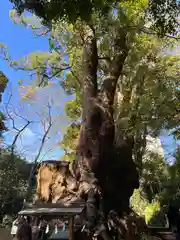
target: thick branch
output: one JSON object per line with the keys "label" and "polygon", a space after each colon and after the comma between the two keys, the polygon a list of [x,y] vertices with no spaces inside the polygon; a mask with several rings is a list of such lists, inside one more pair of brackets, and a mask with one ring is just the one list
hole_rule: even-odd
{"label": "thick branch", "polygon": [[70,70],[71,68],[71,66],[65,66],[67,67],[57,68],[51,68],[56,71],[54,72],[56,73],[50,74],[52,75],[47,75],[46,72],[46,68],[44,68],[44,73],[41,74],[41,79],[38,85],[38,87],[44,86],[42,85],[44,84],[46,77],[49,81],[50,80],[55,77],[59,75],[62,71]]}
{"label": "thick branch", "polygon": [[87,35],[85,40],[84,43],[83,62],[84,72],[84,79],[83,83],[84,87],[83,92],[83,106],[84,108],[83,119],[84,121],[87,117],[88,113],[89,110],[88,107],[92,101],[92,100],[97,94],[97,70],[98,62],[97,45],[95,36],[93,31],[91,29],[87,31]]}
{"label": "thick branch", "polygon": [[122,70],[124,62],[128,54],[128,48],[126,42],[126,34],[122,27],[119,27],[118,31],[118,35],[116,41],[114,45],[114,51],[115,55],[113,59],[110,64],[109,68],[109,72],[107,76],[105,78],[102,87],[102,91],[104,98],[105,101],[107,101],[108,105],[112,105],[114,100],[114,96],[117,82]]}
{"label": "thick branch", "polygon": [[[97,93],[97,69],[98,63],[97,44],[94,32],[92,29],[88,29],[87,31],[86,29],[86,36],[84,40],[83,63],[84,70],[83,89],[83,114],[82,118],[83,120],[83,124],[80,131],[80,136],[77,150],[80,155],[85,157],[89,160],[89,153],[92,157],[93,153],[91,147],[94,139],[98,140],[97,139],[97,128],[93,125],[94,123],[93,119],[95,118],[94,115],[94,106],[95,108],[94,101],[95,97],[96,99]],[[89,163],[93,169],[92,164]],[[98,122],[94,124],[98,125]]]}

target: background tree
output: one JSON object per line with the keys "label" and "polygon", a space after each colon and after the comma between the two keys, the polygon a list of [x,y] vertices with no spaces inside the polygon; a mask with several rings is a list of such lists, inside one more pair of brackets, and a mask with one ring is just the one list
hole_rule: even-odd
{"label": "background tree", "polygon": [[[0,103],[2,100],[2,93],[4,92],[7,85],[8,80],[2,71],[0,71]],[[0,112],[0,137],[2,137],[2,134],[4,130],[6,130],[5,124],[4,122],[5,118],[2,112]]]}
{"label": "background tree", "polygon": [[[0,201],[1,207],[0,211],[1,215],[0,222],[0,226],[11,227],[12,220],[17,216],[18,211],[22,208],[24,199],[29,198],[29,191],[33,192],[34,183],[32,178],[32,183],[29,180],[36,169],[34,166],[51,150],[45,146],[48,142],[51,129],[57,120],[53,114],[53,105],[48,98],[47,100],[48,104],[43,106],[43,110],[41,111],[42,105],[40,108],[34,107],[32,101],[30,102],[34,111],[33,114],[28,111],[24,111],[24,101],[19,102],[18,107],[14,102],[14,97],[12,92],[6,92],[6,98],[3,102],[1,109],[6,121],[5,122],[8,128],[3,134],[3,138],[0,147],[0,182],[1,186]],[[31,159],[23,157],[28,150],[28,148],[32,148],[35,152],[33,162]],[[28,140],[26,133],[31,130],[33,123],[35,128],[32,128],[32,136],[34,136],[29,144],[26,144]],[[35,141],[37,137],[39,139],[38,144]],[[6,140],[7,135],[10,140]],[[27,105],[25,105],[26,109]]]}
{"label": "background tree", "polygon": [[23,201],[27,187],[27,176],[30,174],[31,164],[29,164],[23,159],[19,156],[17,155],[16,154],[12,160],[11,149],[1,149],[0,162],[0,180],[1,186],[0,199],[1,207],[0,211],[1,215],[1,224],[3,221],[3,217],[4,219],[5,215],[12,216],[16,215],[18,211],[22,208]]}

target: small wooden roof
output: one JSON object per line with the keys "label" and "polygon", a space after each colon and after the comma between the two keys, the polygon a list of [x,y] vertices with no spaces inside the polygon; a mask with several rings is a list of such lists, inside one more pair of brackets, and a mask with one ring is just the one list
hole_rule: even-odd
{"label": "small wooden roof", "polygon": [[57,164],[68,165],[71,163],[69,161],[61,160],[45,160],[39,163],[42,164]]}
{"label": "small wooden roof", "polygon": [[60,203],[54,203],[56,204],[51,203],[47,203],[31,204],[25,204],[23,209],[19,212],[19,215],[30,216],[67,216],[71,217],[72,216],[79,215],[84,209],[85,203],[82,201],[75,201],[77,202],[73,202],[69,205],[64,205]]}

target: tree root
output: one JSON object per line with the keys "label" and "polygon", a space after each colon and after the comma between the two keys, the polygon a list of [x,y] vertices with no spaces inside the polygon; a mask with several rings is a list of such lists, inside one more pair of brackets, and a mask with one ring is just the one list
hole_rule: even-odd
{"label": "tree root", "polygon": [[[43,163],[39,170],[37,178],[37,192],[35,201],[42,201],[54,203],[62,203],[65,205],[69,205],[74,202],[81,199],[85,200],[86,204],[85,209],[85,214],[82,225],[82,231],[79,232],[77,240],[92,239],[116,240],[123,239],[128,240],[133,239],[134,232],[133,228],[134,220],[129,216],[120,216],[120,212],[123,213],[124,209],[124,200],[128,202],[128,198],[132,193],[133,189],[136,187],[137,177],[133,175],[135,167],[132,163],[132,159],[126,158],[125,165],[113,156],[108,155],[108,160],[110,156],[113,160],[113,164],[108,165],[109,162],[105,157],[101,163],[108,163],[103,165],[103,169],[100,168],[95,174],[89,166],[90,159],[77,155],[77,158],[75,162],[76,167],[73,175],[69,169],[69,164],[63,164],[62,167],[60,162],[53,164]],[[122,153],[125,158],[127,151],[129,155],[129,150],[123,149]],[[122,181],[127,183],[127,188],[123,189]],[[129,169],[126,175],[127,164]]]}

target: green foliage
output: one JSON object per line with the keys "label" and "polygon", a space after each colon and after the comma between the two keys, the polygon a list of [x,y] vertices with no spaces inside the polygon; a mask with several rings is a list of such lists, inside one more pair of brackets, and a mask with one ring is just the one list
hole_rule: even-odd
{"label": "green foliage", "polygon": [[153,217],[160,209],[160,203],[156,201],[150,204],[146,207],[144,212],[145,216],[145,220],[147,224],[151,222],[150,221]]}
{"label": "green foliage", "polygon": [[133,210],[139,215],[142,217],[145,217],[146,223],[150,225],[157,226],[165,227],[167,223],[167,220],[165,216],[167,213],[167,207],[162,206],[158,199],[157,201],[155,195],[152,197],[154,198],[152,203],[149,203],[147,199],[143,197],[142,190],[140,189],[136,189],[138,190],[134,190],[134,192],[130,200],[130,205]]}
{"label": "green foliage", "polygon": [[[3,94],[7,86],[8,80],[7,78],[1,70],[0,72],[0,103],[2,100],[2,92]],[[0,114],[0,137],[2,137],[3,130],[4,132],[6,129],[5,123],[4,120],[5,122],[5,117],[3,113],[1,111]]]}
{"label": "green foliage", "polygon": [[83,0],[73,1],[67,0],[59,2],[60,1],[47,1],[45,0],[37,2],[38,1],[31,1],[31,4],[27,1],[24,2],[20,0],[15,0],[10,1],[13,2],[20,13],[25,9],[35,12],[36,15],[41,17],[46,21],[44,22],[48,23],[53,20],[61,19],[65,18],[71,22],[74,22],[79,16],[82,20],[86,20],[86,21],[90,20],[90,18],[94,10],[103,13],[107,13],[108,9],[113,5],[114,0],[103,1],[101,0],[84,2]]}
{"label": "green foliage", "polygon": [[4,115],[1,111],[0,114],[0,137],[2,137],[4,131],[8,130],[7,129],[5,125],[5,120],[6,120]]}
{"label": "green foliage", "polygon": [[4,92],[5,89],[7,85],[8,79],[7,78],[1,70],[0,73],[0,91],[1,93]]}
{"label": "green foliage", "polygon": [[180,10],[180,6],[179,1],[173,0],[161,0],[157,1],[151,0],[149,1],[151,12],[152,17],[153,15],[154,22],[154,26],[158,28],[160,33],[164,35],[166,32],[170,30],[171,32],[172,33],[178,29],[174,29],[177,28],[179,28],[179,23],[178,25],[177,19],[179,16]]}
{"label": "green foliage", "polygon": [[69,161],[73,161],[75,158],[77,143],[79,135],[80,129],[80,123],[75,123],[74,121],[68,128],[65,134],[64,135],[63,139],[60,144],[60,146],[65,152],[65,156],[62,157],[63,160],[68,159]]}
{"label": "green foliage", "polygon": [[[11,60],[11,59],[8,55],[7,50],[5,46],[1,46],[1,51],[2,57],[8,61],[10,66],[14,68],[15,69],[20,69],[29,72],[32,76],[34,75],[35,77],[31,83],[34,86],[40,86],[44,87],[48,85],[50,79],[54,78],[59,77],[61,76],[61,72],[66,69],[67,66],[65,64],[61,64],[62,60],[62,59],[61,55],[55,52],[35,52],[31,53],[25,57],[18,60],[19,61]],[[22,85],[23,81],[18,82]]]}
{"label": "green foliage", "polygon": [[155,204],[156,208],[159,203],[161,208],[161,204],[160,195],[162,194],[162,190],[167,182],[168,180],[168,176],[169,176],[167,171],[168,167],[162,158],[156,154],[153,154],[152,152],[148,156],[146,152],[146,154],[143,158],[143,170],[140,176],[140,188],[137,190],[135,190],[131,198],[131,206],[133,210],[143,217],[145,216],[148,223],[156,225],[160,224],[158,225],[164,226],[166,223],[164,216],[164,209],[163,211],[159,211],[160,209],[157,210],[154,206]]}
{"label": "green foliage", "polygon": [[139,189],[135,189],[132,196],[130,200],[130,205],[133,210],[139,215],[143,217],[144,217],[144,212],[146,208],[149,203],[148,203],[147,199],[144,198]]}
{"label": "green foliage", "polygon": [[143,164],[141,178],[140,182],[141,188],[141,194],[150,202],[153,200],[156,195],[160,194],[164,186],[163,186],[167,181],[168,177],[168,173],[167,166],[163,158],[157,154],[151,152],[148,156],[146,151],[146,156],[143,157]]}
{"label": "green foliage", "polygon": [[27,186],[27,182],[30,171],[30,166],[22,159],[18,156],[16,155],[12,156],[9,150],[5,149],[1,149],[0,156],[0,183],[1,187],[0,196],[0,216],[17,214],[17,212],[21,209]]}
{"label": "green foliage", "polygon": [[162,206],[167,205],[171,202],[171,204],[176,206],[180,207],[180,149],[178,146],[174,155],[175,159],[175,163],[172,165],[168,166],[167,171],[168,169],[168,178],[164,185],[162,193],[159,196],[159,201],[160,201]]}
{"label": "green foliage", "polygon": [[[166,49],[175,44],[174,39],[160,39],[146,31],[149,20],[144,12],[148,7],[148,3],[146,0],[138,1],[123,1],[115,7],[115,12],[109,11],[106,18],[95,13],[91,17],[91,23],[96,33],[97,39],[98,55],[103,58],[104,56],[110,59],[115,55],[114,46],[117,36],[116,25],[121,24],[124,30],[127,34],[127,44],[130,49],[127,60],[124,65],[122,76],[119,78],[117,90],[122,96],[124,100],[115,102],[116,136],[117,140],[122,134],[132,133],[138,137],[142,142],[143,130],[148,128],[148,134],[158,136],[162,129],[177,129],[178,125],[178,109],[179,95],[177,87],[179,83],[179,77],[177,74],[179,66],[179,56],[165,54]],[[35,91],[37,86],[44,86],[58,81],[67,94],[75,96],[75,99],[67,102],[65,109],[67,116],[72,122],[80,120],[82,108],[81,104],[82,94],[82,80],[84,72],[82,64],[82,57],[83,41],[89,28],[88,25],[79,18],[74,23],[69,23],[66,18],[60,19],[58,14],[55,22],[54,20],[51,27],[46,29],[50,31],[47,35],[49,39],[50,52],[35,52],[17,61],[12,61],[4,48],[4,58],[8,59],[11,67],[28,71],[31,76],[31,87],[24,86],[21,80],[21,86],[26,91],[24,99],[30,99]],[[29,18],[22,14],[20,23],[33,29],[41,32],[45,29],[37,19],[32,21],[35,17]],[[100,87],[109,65],[107,60],[99,60],[98,73],[98,82]],[[45,11],[46,7],[55,6],[52,0],[43,6]],[[159,3],[152,1],[152,7],[158,6]],[[11,12],[11,17],[18,18],[15,12]],[[71,149],[71,145],[61,144],[66,148]],[[167,10],[171,3],[166,4]],[[56,8],[60,13],[62,8]],[[28,4],[24,7],[28,10]],[[79,130],[73,130],[78,132],[74,135],[77,135]],[[33,4],[30,9],[33,11]],[[73,146],[72,153],[75,150]],[[141,161],[141,157],[137,158]],[[107,1],[108,5],[111,2]],[[53,11],[51,17],[53,18]]]}
{"label": "green foliage", "polygon": [[[179,199],[180,180],[179,153],[176,154],[177,161],[173,167],[167,168],[162,159],[154,154],[143,160],[146,143],[144,136],[151,135],[157,137],[162,129],[173,129],[177,130],[179,122],[179,67],[180,59],[178,55],[167,54],[167,49],[175,45],[174,39],[165,38],[160,40],[154,33],[157,31],[159,35],[164,36],[169,33],[174,34],[177,26],[176,19],[178,15],[177,1],[150,1],[142,0],[117,2],[113,0],[101,1],[80,0],[76,1],[71,0],[53,1],[40,1],[34,0],[30,1],[12,0],[16,8],[20,13],[28,9],[52,26],[42,26],[39,19],[34,16],[30,18],[23,15],[17,16],[15,11],[10,12],[15,23],[18,17],[21,24],[32,28],[33,32],[40,31],[40,35],[46,35],[49,39],[49,52],[34,52],[25,57],[15,61],[10,58],[6,47],[1,44],[1,56],[9,62],[10,67],[26,71],[30,74],[30,83],[21,79],[18,84],[27,91],[24,99],[30,99],[38,87],[44,87],[57,81],[67,94],[75,99],[66,102],[65,109],[68,118],[72,121],[63,137],[60,146],[65,152],[63,159],[74,160],[80,129],[80,120],[82,112],[82,95],[84,72],[82,60],[84,41],[91,26],[96,34],[99,60],[98,69],[98,85],[99,89],[110,67],[109,63],[117,53],[115,47],[120,34],[124,31],[129,52],[117,85],[114,108],[115,112],[114,116],[116,127],[116,140],[117,146],[120,138],[132,133],[135,138],[137,161],[142,168],[140,185],[140,189],[135,191],[131,199],[131,206],[141,216],[145,215],[147,223],[158,223],[154,219],[159,219],[160,206],[174,198]],[[24,174],[27,170],[27,164],[16,156],[12,159],[9,153],[2,151],[0,161],[0,182],[3,187],[0,196],[1,215],[7,214],[11,215],[17,212],[21,206],[28,174]],[[121,32],[116,31],[121,25]],[[117,97],[121,94],[121,100]]]}
{"label": "green foliage", "polygon": [[[165,128],[170,129],[175,128],[179,125],[177,121],[178,113],[179,92],[178,87],[180,80],[178,76],[178,67],[180,59],[179,55],[167,55],[163,53],[165,48],[172,42],[165,41],[161,41],[153,37],[150,37],[145,34],[140,34],[137,38],[136,42],[129,55],[128,60],[123,70],[124,74],[120,80],[120,88],[123,98],[122,105],[119,105],[117,110],[118,114],[121,107],[127,111],[119,115],[119,128],[121,128],[121,123],[125,120],[129,126],[128,126],[135,134],[138,129],[143,129],[148,127],[149,133],[154,136],[159,135],[160,130]],[[134,121],[130,121],[133,117]],[[123,107],[125,104],[126,108]],[[162,52],[162,54],[158,53]]]}
{"label": "green foliage", "polygon": [[74,120],[79,120],[81,116],[81,104],[80,99],[75,98],[77,99],[69,101],[68,100],[65,106],[65,111],[69,119]]}
{"label": "green foliage", "polygon": [[[98,69],[98,85],[99,89],[109,69],[109,63],[116,54],[115,47],[119,34],[116,27],[120,25],[126,34],[127,46],[129,50],[128,56],[124,64],[122,73],[118,81],[116,92],[116,100],[114,105],[116,130],[116,141],[117,145],[120,138],[132,133],[135,139],[138,166],[142,168],[140,184],[140,189],[134,191],[131,201],[132,208],[140,215],[145,216],[148,223],[156,224],[161,221],[164,212],[160,211],[160,207],[172,199],[179,199],[179,184],[180,170],[178,157],[175,165],[168,168],[162,158],[152,153],[144,160],[143,155],[146,150],[146,135],[158,136],[162,129],[178,130],[179,120],[179,67],[180,59],[179,55],[167,54],[167,49],[173,48],[176,43],[174,39],[167,38],[159,39],[154,33],[155,29],[162,37],[168,33],[174,33],[176,27],[177,8],[174,1],[164,1],[168,3],[163,5],[161,1],[148,1],[144,0],[130,1],[121,1],[115,5],[113,0],[105,1],[49,1],[49,3],[32,1],[30,6],[29,1],[12,0],[19,12],[29,10],[49,23],[51,22],[51,26],[42,26],[36,17],[29,18],[22,14],[20,18],[15,11],[11,12],[11,17],[16,21],[18,17],[25,27],[30,26],[35,33],[40,31],[40,35],[46,35],[49,39],[49,52],[34,52],[25,57],[15,61],[11,59],[5,46],[1,45],[1,56],[9,62],[10,67],[27,71],[30,75],[30,87],[21,79],[18,84],[27,91],[24,99],[30,99],[38,87],[44,87],[51,83],[58,82],[65,92],[74,99],[66,102],[65,109],[68,118],[72,121],[63,137],[60,146],[66,153],[62,158],[72,161],[75,159],[76,150],[80,129],[80,120],[82,112],[82,95],[84,71],[82,62],[83,46],[90,24],[96,33],[99,60]],[[2,192],[0,196],[1,212],[11,215],[19,209],[22,202],[23,194],[26,187],[26,177],[19,172],[25,172],[24,162],[10,159],[7,153],[1,165],[0,180],[3,185]],[[117,97],[121,94],[121,100]],[[157,9],[160,14],[157,16]]]}
{"label": "green foliage", "polygon": [[0,225],[2,227],[9,228],[9,230],[12,226],[12,223],[14,219],[14,216],[10,215],[7,215],[7,214],[3,216],[2,223]]}
{"label": "green foliage", "polygon": [[[66,20],[73,23],[79,18],[83,21],[85,21],[90,23],[95,13],[96,14],[101,17],[105,18],[110,11],[116,10],[121,3],[123,7],[124,2],[131,6],[135,1],[122,1],[118,2],[114,0],[97,0],[93,1],[87,0],[88,1],[78,0],[65,0],[59,1],[49,0],[51,1],[43,0],[38,2],[35,0],[28,1],[28,0],[23,1],[21,0],[10,0],[14,5],[18,12],[22,13],[25,9],[34,13],[39,17],[43,19],[45,24],[49,24],[53,21],[62,20]],[[176,31],[177,23],[177,18],[179,15],[179,4],[176,0],[156,1],[158,0],[146,1],[139,0],[137,1],[137,6],[146,3],[146,13],[148,18],[153,22],[153,26],[163,35],[167,33],[173,33]]]}
{"label": "green foliage", "polygon": [[167,226],[168,221],[167,217],[167,213],[168,209],[166,206],[162,206],[164,207],[161,207],[159,211],[155,212],[155,213],[151,219],[150,221],[150,225],[161,227],[163,227]]}

